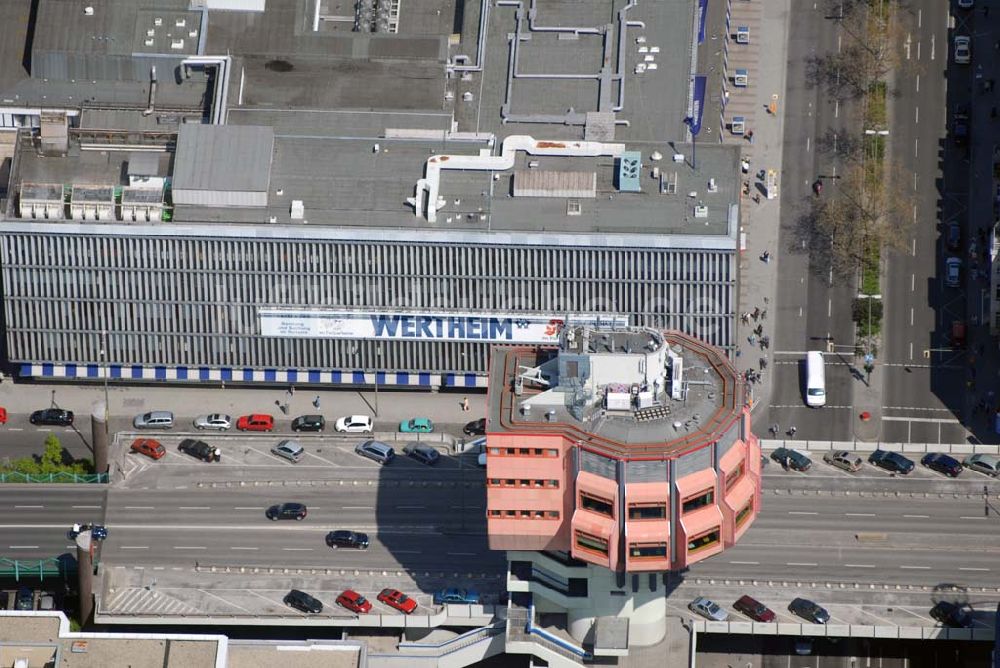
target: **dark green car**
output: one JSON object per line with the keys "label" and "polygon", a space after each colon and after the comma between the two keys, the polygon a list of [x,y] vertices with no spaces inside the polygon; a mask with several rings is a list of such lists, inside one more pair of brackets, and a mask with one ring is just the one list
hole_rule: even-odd
{"label": "dark green car", "polygon": [[784,467],[790,469],[797,471],[806,471],[810,469],[812,462],[807,456],[795,450],[787,448],[780,447],[771,454],[771,458]]}

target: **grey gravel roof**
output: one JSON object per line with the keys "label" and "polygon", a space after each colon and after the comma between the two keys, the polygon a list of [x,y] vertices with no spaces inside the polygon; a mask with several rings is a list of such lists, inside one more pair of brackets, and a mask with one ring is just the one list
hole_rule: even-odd
{"label": "grey gravel roof", "polygon": [[192,124],[183,124],[178,135],[173,181],[174,190],[264,191],[268,188],[274,141],[274,132],[271,127],[257,126],[223,126]]}

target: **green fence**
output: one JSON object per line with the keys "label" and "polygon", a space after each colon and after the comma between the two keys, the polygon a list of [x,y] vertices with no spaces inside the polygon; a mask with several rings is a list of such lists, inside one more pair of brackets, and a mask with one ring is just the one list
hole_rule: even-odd
{"label": "green fence", "polygon": [[77,561],[73,558],[50,558],[35,560],[17,560],[0,557],[0,577],[12,577],[18,581],[27,578],[36,578],[40,580],[56,577],[66,577],[75,573],[77,569]]}
{"label": "green fence", "polygon": [[62,472],[47,474],[28,474],[16,472],[0,472],[0,483],[109,483],[109,473],[93,474],[78,474]]}

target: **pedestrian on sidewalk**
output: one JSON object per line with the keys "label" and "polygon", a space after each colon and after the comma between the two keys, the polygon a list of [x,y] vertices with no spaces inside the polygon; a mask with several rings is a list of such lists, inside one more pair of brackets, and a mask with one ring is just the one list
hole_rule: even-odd
{"label": "pedestrian on sidewalk", "polygon": [[789,427],[788,433],[790,437],[794,437],[796,432],[797,432],[797,428],[793,425]]}
{"label": "pedestrian on sidewalk", "polygon": [[[762,320],[766,319],[767,311],[766,307],[765,309],[762,310],[760,316],[761,320]],[[765,300],[766,302],[766,297]]]}
{"label": "pedestrian on sidewalk", "polygon": [[463,397],[461,405],[462,405],[462,412],[466,412],[470,411],[470,407],[468,397],[466,396],[467,397]]}
{"label": "pedestrian on sidewalk", "polygon": [[754,133],[752,129],[748,131],[746,136],[751,145],[753,145],[754,141]]}
{"label": "pedestrian on sidewalk", "polygon": [[756,345],[757,341],[757,339],[755,335],[752,334],[747,337],[747,339],[750,345]]}
{"label": "pedestrian on sidewalk", "polygon": [[767,369],[766,368],[768,363],[766,357],[761,357],[759,361],[759,366],[761,370]]}
{"label": "pedestrian on sidewalk", "polygon": [[316,395],[312,403],[316,409],[320,409],[320,396]]}
{"label": "pedestrian on sidewalk", "polygon": [[760,315],[760,309],[759,307],[755,307],[755,308],[751,315],[755,323],[758,319]]}
{"label": "pedestrian on sidewalk", "polygon": [[761,323],[762,324],[758,324],[757,328],[753,331],[759,336],[763,336],[763,324]]}
{"label": "pedestrian on sidewalk", "polygon": [[780,434],[780,427],[779,423],[775,423],[771,426],[770,431],[776,436],[779,432]]}

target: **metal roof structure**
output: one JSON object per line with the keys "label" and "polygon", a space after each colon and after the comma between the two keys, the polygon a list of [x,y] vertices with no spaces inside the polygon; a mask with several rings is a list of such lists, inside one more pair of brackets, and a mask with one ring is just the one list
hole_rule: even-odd
{"label": "metal roof structure", "polygon": [[261,206],[265,204],[269,185],[274,141],[273,128],[261,126],[218,126],[194,124],[183,124],[178,136],[173,178],[174,201],[179,204],[215,206]]}

